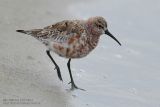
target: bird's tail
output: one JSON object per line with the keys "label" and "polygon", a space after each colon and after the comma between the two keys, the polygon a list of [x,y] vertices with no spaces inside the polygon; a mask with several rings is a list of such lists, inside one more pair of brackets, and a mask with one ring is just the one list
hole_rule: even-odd
{"label": "bird's tail", "polygon": [[18,32],[30,35],[35,35],[41,31],[43,30],[41,29],[34,29],[30,30],[15,30]]}

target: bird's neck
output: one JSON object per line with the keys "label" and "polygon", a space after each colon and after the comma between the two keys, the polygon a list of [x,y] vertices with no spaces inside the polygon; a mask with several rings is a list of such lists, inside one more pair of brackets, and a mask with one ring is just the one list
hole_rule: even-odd
{"label": "bird's neck", "polygon": [[87,28],[88,38],[87,40],[91,48],[93,49],[97,46],[100,36],[100,34],[95,31],[93,25],[92,24],[88,22],[86,25]]}
{"label": "bird's neck", "polygon": [[100,36],[94,35],[90,35],[89,40],[89,45],[92,46],[90,47],[94,49],[97,45],[99,41]]}

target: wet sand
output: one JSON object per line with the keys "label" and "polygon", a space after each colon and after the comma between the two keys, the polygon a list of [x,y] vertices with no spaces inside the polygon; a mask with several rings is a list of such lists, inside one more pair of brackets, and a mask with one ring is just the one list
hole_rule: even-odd
{"label": "wet sand", "polygon": [[[129,1],[125,0],[121,1],[109,0],[111,1],[102,0],[98,1],[94,0],[80,1],[31,0],[0,0],[0,59],[0,107],[78,107],[160,107],[160,78],[160,71],[159,61],[160,59],[159,38],[160,15],[158,14],[160,10],[159,5],[159,1],[141,0],[143,1],[133,0]],[[60,66],[64,82],[59,81],[53,65],[45,52],[46,48],[40,42],[29,36],[14,32],[18,29],[22,29],[41,28],[61,20],[80,18],[86,19],[91,16],[96,16],[98,15],[105,17],[108,21],[109,25],[109,29],[122,43],[122,47],[120,47],[111,39],[105,35],[101,37],[99,45],[90,55],[85,58],[77,60],[73,60],[71,63],[74,79],[78,86],[87,90],[85,92],[78,90],[72,92],[66,91],[71,87],[68,84],[69,80],[69,76],[66,64],[67,59],[61,58],[52,53],[52,55]],[[25,100],[29,104],[22,104]],[[13,100],[17,100],[15,102],[20,104],[14,104]]]}

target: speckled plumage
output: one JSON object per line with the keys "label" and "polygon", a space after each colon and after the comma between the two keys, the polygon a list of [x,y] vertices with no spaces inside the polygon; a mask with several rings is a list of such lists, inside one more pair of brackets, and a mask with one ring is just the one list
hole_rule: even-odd
{"label": "speckled plumage", "polygon": [[97,25],[100,24],[99,27],[107,27],[106,21],[101,17],[93,17],[95,18],[91,18],[88,20],[65,20],[61,22],[59,22],[50,26],[48,26],[42,29],[36,29],[24,31],[24,33],[28,34],[34,37],[44,43],[49,49],[49,50],[53,51],[59,55],[63,57],[70,58],[80,58],[85,56],[89,54],[97,45],[100,35],[104,33],[103,32],[99,32],[94,28],[98,28],[99,29]]}
{"label": "speckled plumage", "polygon": [[87,20],[65,20],[57,23],[50,26],[45,27],[42,29],[22,30],[17,30],[17,32],[25,33],[34,37],[40,41],[47,46],[48,50],[46,51],[48,55],[56,67],[59,79],[62,80],[62,79],[59,67],[58,66],[52,57],[51,58],[50,51],[56,52],[55,53],[62,57],[69,58],[69,60],[67,64],[69,71],[71,79],[71,81],[72,89],[77,88],[78,88],[74,83],[71,72],[70,66],[70,62],[72,58],[80,58],[84,57],[90,53],[97,45],[100,37],[102,34],[106,34],[113,38],[116,41],[121,45],[119,41],[108,31],[107,27],[107,23],[103,17],[92,17]]}

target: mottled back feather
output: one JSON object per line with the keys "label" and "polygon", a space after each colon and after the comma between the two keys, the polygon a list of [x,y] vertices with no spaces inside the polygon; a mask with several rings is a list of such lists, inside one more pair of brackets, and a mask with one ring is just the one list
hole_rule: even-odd
{"label": "mottled back feather", "polygon": [[80,21],[76,20],[73,21],[65,20],[61,22],[59,22],[57,23],[46,27],[43,29],[35,29],[27,31],[25,31],[27,35],[28,34],[31,35],[39,40],[49,39],[49,38],[53,41],[59,42],[63,42],[67,41],[70,38],[74,36],[81,35],[84,31],[85,33],[85,28],[83,23],[80,23]]}

